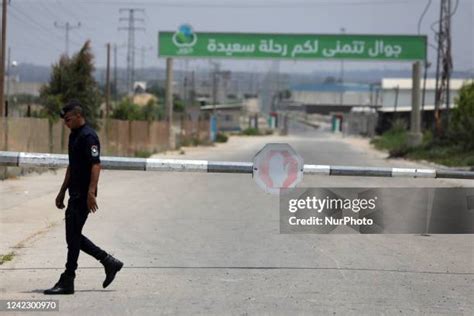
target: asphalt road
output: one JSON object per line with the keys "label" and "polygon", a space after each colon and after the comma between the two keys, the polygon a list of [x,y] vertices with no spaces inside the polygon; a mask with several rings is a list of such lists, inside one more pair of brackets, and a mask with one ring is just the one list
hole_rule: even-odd
{"label": "asphalt road", "polygon": [[[80,254],[75,296],[45,297],[42,290],[53,285],[62,271],[66,254],[63,220],[34,236],[15,249],[16,256],[13,260],[0,266],[0,294],[2,299],[59,299],[60,315],[113,315],[198,314],[213,315],[236,314],[305,314],[380,315],[409,314],[470,315],[474,314],[474,235],[354,235],[279,234],[279,200],[260,191],[249,175],[185,174],[102,171],[99,192],[99,211],[89,217],[83,233],[126,264],[107,291],[100,288],[104,275],[102,266],[84,253]],[[303,157],[306,163],[377,166],[412,165],[401,161],[395,162],[384,160],[380,155],[336,137],[297,125],[290,128],[291,135],[286,137],[233,138],[230,143],[211,148],[190,150],[180,158],[219,160],[249,161],[265,142],[289,142]],[[0,212],[21,211],[48,216],[60,216],[52,204],[63,174],[54,175],[30,176],[24,186],[32,186],[29,197],[4,195],[5,201],[0,207]],[[445,181],[426,179],[319,177],[305,178],[301,186],[398,187],[452,186],[469,185],[468,181]]]}

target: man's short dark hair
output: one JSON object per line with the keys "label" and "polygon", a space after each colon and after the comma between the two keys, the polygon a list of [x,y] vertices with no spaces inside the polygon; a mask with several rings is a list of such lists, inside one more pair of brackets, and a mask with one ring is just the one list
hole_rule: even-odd
{"label": "man's short dark hair", "polygon": [[81,104],[78,100],[73,99],[69,101],[68,102],[62,109],[60,113],[60,117],[63,118],[64,118],[67,113],[72,111],[77,114],[82,115],[80,116],[84,117],[84,112],[83,108]]}

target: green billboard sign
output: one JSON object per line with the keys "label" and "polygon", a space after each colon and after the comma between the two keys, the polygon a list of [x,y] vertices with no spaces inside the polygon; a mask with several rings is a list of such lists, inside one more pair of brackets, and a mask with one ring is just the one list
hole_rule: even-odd
{"label": "green billboard sign", "polygon": [[213,58],[238,58],[267,59],[271,58],[295,60],[328,59],[375,60],[386,61],[405,61],[424,60],[426,56],[426,36],[398,35],[365,35],[343,34],[334,35],[324,34],[276,34],[254,33],[195,33],[189,25],[182,25],[177,32],[158,32],[158,56],[164,57]]}

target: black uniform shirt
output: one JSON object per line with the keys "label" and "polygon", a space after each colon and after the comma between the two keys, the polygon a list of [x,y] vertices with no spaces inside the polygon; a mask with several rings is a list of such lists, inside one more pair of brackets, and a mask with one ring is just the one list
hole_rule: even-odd
{"label": "black uniform shirt", "polygon": [[95,131],[89,126],[85,124],[77,129],[72,130],[69,137],[68,151],[69,157],[70,176],[69,191],[70,198],[86,199],[91,177],[91,169],[93,164],[100,163],[100,144],[99,139]]}

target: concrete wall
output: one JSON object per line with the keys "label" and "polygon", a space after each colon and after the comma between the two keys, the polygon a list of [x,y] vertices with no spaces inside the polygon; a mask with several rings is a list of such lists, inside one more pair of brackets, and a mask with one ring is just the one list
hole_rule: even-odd
{"label": "concrete wall", "polygon": [[[158,152],[168,149],[169,135],[168,121],[155,121],[151,122],[141,121],[100,120],[101,128],[98,133],[101,141],[103,155],[126,156],[133,156],[139,151]],[[52,153],[67,153],[69,130],[64,125],[62,120],[50,125],[47,119],[33,118],[0,118],[0,150]],[[194,123],[183,117],[176,115],[173,124],[180,132],[175,136],[178,144],[195,137],[199,137],[201,141],[209,139],[209,121],[204,119]],[[194,128],[195,134],[191,133]],[[8,142],[5,148],[5,141]]]}
{"label": "concrete wall", "polygon": [[[389,107],[394,107],[396,99],[396,89],[390,89],[388,90],[383,90],[382,94],[381,99],[382,106]],[[398,97],[398,106],[411,106],[411,89],[409,90],[404,89],[404,90],[400,89]],[[425,96],[425,105],[434,105],[435,101],[435,90],[427,90]],[[454,105],[454,100],[458,94],[458,90],[451,90],[450,95],[450,103]],[[422,90],[423,86],[421,86],[421,94]]]}
{"label": "concrete wall", "polygon": [[210,125],[209,120],[204,120],[206,119],[200,118],[194,122],[189,118],[185,120],[183,116],[180,120],[181,126],[181,132],[179,140],[182,142],[188,140],[194,139],[198,139],[202,142],[207,142],[210,138]]}
{"label": "concrete wall", "polygon": [[231,110],[219,111],[217,112],[218,120],[218,130],[221,131],[240,131],[240,122],[241,112],[240,108],[235,110]]}
{"label": "concrete wall", "polygon": [[[39,96],[41,87],[45,84],[41,83],[29,82],[19,82],[12,79],[10,82],[10,89],[9,94],[12,95],[21,94],[25,94],[35,96]],[[5,90],[7,86],[7,82],[8,78],[6,78],[5,81]]]}
{"label": "concrete wall", "polygon": [[359,135],[371,137],[375,136],[376,129],[377,125],[378,117],[377,113],[369,112],[350,112],[344,114],[343,121],[343,125],[342,129],[344,134],[351,135]]}
{"label": "concrete wall", "polygon": [[[292,91],[292,100],[299,103],[306,104],[314,104],[337,105],[341,105],[341,92],[331,92],[309,91]],[[346,92],[342,94],[342,104],[359,105],[370,105],[370,92]]]}

